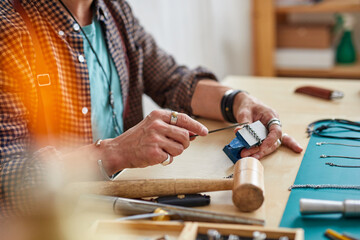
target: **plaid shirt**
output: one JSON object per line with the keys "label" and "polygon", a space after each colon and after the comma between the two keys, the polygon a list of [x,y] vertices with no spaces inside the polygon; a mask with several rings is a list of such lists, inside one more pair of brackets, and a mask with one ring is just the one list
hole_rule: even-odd
{"label": "plaid shirt", "polygon": [[[37,124],[39,104],[39,94],[35,77],[35,50],[26,26],[19,14],[15,11],[9,0],[1,0],[0,5],[0,206],[1,212],[16,212],[19,207],[24,209],[24,202],[27,197],[25,192],[38,182],[41,174],[36,174],[39,170],[36,163],[41,159],[38,154],[33,154],[31,149],[34,144],[33,132]],[[109,52],[115,63],[121,84],[124,107],[124,130],[128,129],[142,120],[142,93],[148,94],[160,106],[191,114],[191,99],[198,81],[205,78],[215,79],[214,75],[201,68],[191,70],[176,63],[173,58],[158,47],[152,37],[146,33],[132,13],[127,3],[121,0],[99,0],[94,2],[96,18],[102,23]],[[86,60],[79,56],[84,56],[83,39],[74,21],[63,9],[57,0],[21,0],[22,4],[34,26],[49,70],[52,83],[55,87],[56,107],[53,112],[58,122],[59,133],[58,140],[60,146],[73,148],[79,146],[92,143],[91,108],[89,78]],[[29,169],[35,169],[35,174]],[[89,111],[82,111],[85,107]]]}

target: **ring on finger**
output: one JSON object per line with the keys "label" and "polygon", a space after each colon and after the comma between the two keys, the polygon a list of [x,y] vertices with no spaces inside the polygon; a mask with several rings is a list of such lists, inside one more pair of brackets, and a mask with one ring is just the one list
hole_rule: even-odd
{"label": "ring on finger", "polygon": [[170,122],[170,124],[175,125],[176,125],[178,118],[178,112],[175,111],[171,111]]}
{"label": "ring on finger", "polygon": [[283,142],[279,139],[277,139],[276,143],[277,141],[277,147],[280,147],[282,143]]}
{"label": "ring on finger", "polygon": [[161,161],[161,165],[166,166],[172,163],[173,162],[173,158],[170,154],[166,154],[168,155],[166,161],[165,159],[162,163]]}
{"label": "ring on finger", "polygon": [[274,125],[280,125],[278,126],[282,127],[281,121],[277,118],[273,118],[269,120],[267,124],[267,129],[269,130],[271,126],[272,125],[276,124]]}

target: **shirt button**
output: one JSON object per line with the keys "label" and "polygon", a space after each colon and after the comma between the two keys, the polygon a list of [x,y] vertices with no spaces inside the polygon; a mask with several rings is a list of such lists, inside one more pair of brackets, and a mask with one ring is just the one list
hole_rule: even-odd
{"label": "shirt button", "polygon": [[73,25],[73,29],[76,31],[79,31],[80,30],[80,26],[76,23]]}
{"label": "shirt button", "polygon": [[65,35],[64,31],[61,30],[57,33],[61,36],[64,36]]}
{"label": "shirt button", "polygon": [[83,55],[79,55],[78,58],[79,62],[82,63],[86,60],[85,59]]}
{"label": "shirt button", "polygon": [[85,116],[88,112],[88,108],[87,107],[83,107],[82,110],[82,112]]}

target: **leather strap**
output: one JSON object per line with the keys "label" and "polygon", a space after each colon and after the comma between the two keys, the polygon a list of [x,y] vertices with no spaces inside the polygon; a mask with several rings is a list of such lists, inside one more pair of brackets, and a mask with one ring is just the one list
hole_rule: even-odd
{"label": "leather strap", "polygon": [[55,142],[54,138],[57,131],[55,130],[57,129],[55,121],[56,121],[54,114],[56,110],[55,105],[55,88],[54,83],[51,82],[50,73],[45,60],[38,37],[33,26],[31,21],[22,5],[21,4],[20,0],[13,0],[13,4],[14,8],[20,15],[24,21],[28,30],[35,49],[35,68],[37,84],[39,99],[39,103],[37,123],[35,133],[37,137],[37,147],[42,147],[50,144],[54,144]]}

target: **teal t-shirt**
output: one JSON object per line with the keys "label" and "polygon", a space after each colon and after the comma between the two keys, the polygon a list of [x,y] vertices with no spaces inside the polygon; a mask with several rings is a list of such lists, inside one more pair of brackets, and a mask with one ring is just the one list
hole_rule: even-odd
{"label": "teal t-shirt", "polygon": [[88,42],[84,36],[83,37],[84,51],[89,73],[90,83],[91,105],[91,117],[93,140],[95,141],[100,138],[102,139],[113,138],[117,136],[115,129],[116,125],[109,99],[109,79],[111,75],[111,89],[113,93],[115,108],[115,112],[119,128],[118,132],[121,134],[123,131],[123,120],[122,116],[123,112],[123,105],[120,80],[116,70],[114,62],[109,54],[102,29],[99,21],[95,19],[90,25],[83,27],[83,29],[100,60],[103,67],[107,74],[105,75],[95,55],[91,49]]}

